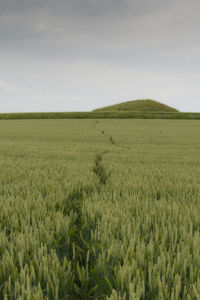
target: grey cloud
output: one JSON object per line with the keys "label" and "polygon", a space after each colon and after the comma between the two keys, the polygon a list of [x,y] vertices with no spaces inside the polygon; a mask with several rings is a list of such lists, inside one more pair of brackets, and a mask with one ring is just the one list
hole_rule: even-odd
{"label": "grey cloud", "polygon": [[119,0],[66,0],[57,0],[59,1],[51,0],[2,0],[0,4],[0,13],[15,13],[19,12],[21,13],[29,11],[45,9],[52,12],[57,13],[66,14],[71,13],[78,15],[101,15],[110,12],[114,12],[118,10],[123,11],[131,8],[135,9],[131,12],[139,13],[143,13],[151,10],[158,9],[169,4],[174,2],[171,0],[166,1],[160,0],[154,0],[150,1],[142,0],[127,0],[123,1]]}
{"label": "grey cloud", "polygon": [[18,0],[4,0],[0,2],[0,33],[1,37],[6,39],[27,38],[29,32],[29,38],[37,36],[39,37],[49,35],[68,33],[72,34],[85,32],[84,30],[89,32],[99,28],[102,31],[106,31],[108,27],[113,27],[120,19],[129,18],[133,18],[140,15],[157,10],[171,3],[171,1],[166,1],[164,6],[163,1],[159,0],[148,1],[144,0],[127,0],[123,1],[119,0],[103,0],[99,1],[95,0],[70,0],[66,1],[36,0],[32,1]]}
{"label": "grey cloud", "polygon": [[[198,36],[197,32],[199,24],[198,8],[200,8],[200,4],[196,0],[192,0],[193,5],[188,6],[186,0],[179,1],[145,0],[128,0],[124,1],[118,0],[104,0],[100,1],[94,0],[71,0],[65,1],[37,0],[33,1],[17,0],[6,0],[0,2],[0,38],[3,43],[2,48],[6,50],[12,51],[12,44],[23,51],[23,47],[27,48],[28,52],[34,54],[34,48],[36,48],[36,55],[41,50],[47,51],[47,48],[52,49],[52,54],[58,49],[65,49],[69,52],[71,47],[86,51],[94,48],[98,54],[98,48],[101,51],[131,51],[143,48],[156,49],[158,46],[162,48],[169,47],[174,43],[178,46],[178,43],[187,45],[186,38],[189,42],[197,43]],[[190,18],[185,23],[187,16]]]}

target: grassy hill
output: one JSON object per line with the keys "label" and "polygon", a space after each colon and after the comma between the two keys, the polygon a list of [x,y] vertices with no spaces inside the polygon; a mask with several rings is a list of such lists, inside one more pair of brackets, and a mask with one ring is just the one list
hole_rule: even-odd
{"label": "grassy hill", "polygon": [[164,104],[148,99],[144,100],[140,100],[130,101],[119,104],[114,105],[95,110],[91,112],[53,112],[23,113],[0,113],[0,120],[14,120],[37,119],[168,119],[191,120],[200,120],[200,113],[180,112],[177,110]]}
{"label": "grassy hill", "polygon": [[146,100],[140,100],[130,101],[118,104],[117,104],[94,110],[96,112],[103,112],[110,111],[114,112],[118,111],[141,112],[177,112],[179,111],[171,107],[156,101],[148,99],[144,99]]}

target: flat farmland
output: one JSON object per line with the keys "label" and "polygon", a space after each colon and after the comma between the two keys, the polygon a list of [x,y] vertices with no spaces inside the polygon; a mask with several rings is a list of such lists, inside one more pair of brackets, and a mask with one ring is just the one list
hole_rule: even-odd
{"label": "flat farmland", "polygon": [[108,299],[112,300],[167,299],[200,299],[200,122],[191,120],[89,120],[0,120],[0,299],[40,300],[45,299]]}

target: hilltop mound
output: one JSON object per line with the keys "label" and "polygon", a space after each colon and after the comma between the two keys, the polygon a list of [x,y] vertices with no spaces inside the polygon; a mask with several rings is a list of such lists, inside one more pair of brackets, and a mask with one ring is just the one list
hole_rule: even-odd
{"label": "hilltop mound", "polygon": [[144,99],[146,100],[140,100],[130,101],[118,104],[117,104],[94,110],[94,111],[99,112],[114,111],[112,112],[119,111],[123,111],[151,112],[177,112],[179,111],[171,107],[156,101],[148,99]]}

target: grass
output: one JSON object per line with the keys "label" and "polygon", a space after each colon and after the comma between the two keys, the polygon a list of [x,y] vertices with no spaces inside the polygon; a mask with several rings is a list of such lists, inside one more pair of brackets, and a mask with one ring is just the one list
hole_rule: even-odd
{"label": "grass", "polygon": [[120,111],[139,112],[159,112],[157,113],[164,112],[177,112],[179,111],[171,107],[156,101],[148,99],[144,99],[146,100],[138,100],[130,101],[105,107],[104,108],[96,109],[95,111],[99,112],[114,111],[112,112]]}
{"label": "grass", "polygon": [[7,121],[1,120],[0,125],[0,258],[0,299],[56,299],[105,299],[109,300],[122,299],[198,299],[200,292],[200,228],[199,224],[200,204],[199,196],[200,158],[199,154],[200,144],[200,125],[198,121],[170,120],[19,120]]}

